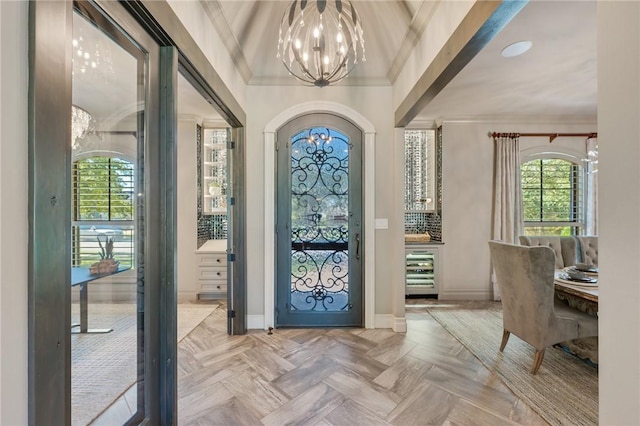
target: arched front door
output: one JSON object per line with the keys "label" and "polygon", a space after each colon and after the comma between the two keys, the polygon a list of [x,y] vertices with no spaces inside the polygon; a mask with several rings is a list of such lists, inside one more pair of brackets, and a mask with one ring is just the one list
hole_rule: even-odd
{"label": "arched front door", "polygon": [[276,198],[276,326],[363,326],[362,272],[364,240],[362,233],[362,131],[350,122],[333,114],[317,113],[295,118],[278,130],[276,143],[277,157]]}

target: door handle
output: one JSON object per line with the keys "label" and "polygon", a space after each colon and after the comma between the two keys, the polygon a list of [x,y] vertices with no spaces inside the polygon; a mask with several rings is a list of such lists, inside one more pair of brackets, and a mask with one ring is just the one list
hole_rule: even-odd
{"label": "door handle", "polygon": [[360,235],[358,232],[355,236],[356,244],[356,251],[355,256],[356,260],[360,260],[359,247],[360,249]]}

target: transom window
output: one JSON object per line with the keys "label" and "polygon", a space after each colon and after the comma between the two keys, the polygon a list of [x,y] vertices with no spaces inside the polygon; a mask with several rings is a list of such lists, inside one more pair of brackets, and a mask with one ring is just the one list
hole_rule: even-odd
{"label": "transom window", "polygon": [[526,162],[521,165],[521,175],[524,225],[525,235],[574,235],[581,234],[584,227],[583,188],[583,170],[581,166],[573,162],[557,158],[540,158]]}
{"label": "transom window", "polygon": [[105,238],[114,239],[114,259],[118,260],[122,266],[133,266],[133,246],[135,193],[134,164],[126,160],[112,157],[95,156],[75,161],[73,165],[72,210],[73,219],[72,228],[72,266],[88,266],[100,260]]}

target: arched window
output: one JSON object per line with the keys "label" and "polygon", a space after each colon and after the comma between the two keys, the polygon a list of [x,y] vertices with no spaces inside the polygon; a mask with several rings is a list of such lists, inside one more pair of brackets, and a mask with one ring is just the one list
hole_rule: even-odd
{"label": "arched window", "polygon": [[581,165],[562,158],[543,157],[534,159],[524,162],[521,166],[521,172],[524,230],[526,235],[578,235],[583,233],[584,225],[584,171]]}
{"label": "arched window", "polygon": [[133,266],[134,261],[133,256],[135,196],[134,164],[124,159],[102,156],[95,156],[77,160],[73,162],[72,211],[72,266],[88,266],[101,259],[104,253],[106,239],[112,239],[114,244],[114,259],[118,260],[122,266]]}

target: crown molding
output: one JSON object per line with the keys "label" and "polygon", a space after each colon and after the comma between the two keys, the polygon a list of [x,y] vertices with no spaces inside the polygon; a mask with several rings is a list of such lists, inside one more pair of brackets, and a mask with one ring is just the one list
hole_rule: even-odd
{"label": "crown molding", "polygon": [[[315,87],[311,85],[305,84],[289,74],[289,76],[273,76],[253,77],[247,84],[250,86],[286,86]],[[391,86],[390,81],[385,77],[348,77],[336,84],[327,87],[352,86]]]}
{"label": "crown molding", "polygon": [[[434,118],[441,123],[455,123],[459,124],[472,123],[485,123],[508,124],[512,123],[523,124],[545,124],[590,125],[597,126],[597,115],[591,115],[510,115],[476,115],[474,116],[442,117]],[[429,118],[421,118],[413,121],[425,120]]]}
{"label": "crown molding", "polygon": [[404,128],[408,130],[417,129],[435,129],[441,125],[436,119],[426,119],[418,118],[420,119],[415,119]]}
{"label": "crown molding", "polygon": [[208,18],[211,22],[219,35],[235,66],[246,84],[252,79],[252,73],[243,52],[243,50],[235,36],[224,14],[219,0],[199,0]]}
{"label": "crown molding", "polygon": [[432,1],[422,2],[421,6],[414,16],[410,24],[407,29],[404,39],[396,56],[393,61],[391,66],[386,76],[393,85],[395,83],[406,63],[422,36],[428,24],[431,20],[441,0],[437,1]]}
{"label": "crown molding", "polygon": [[177,121],[182,121],[183,122],[187,121],[192,122],[205,128],[225,128],[229,127],[229,124],[221,118],[219,119],[207,119],[201,116],[193,114],[177,114]]}
{"label": "crown molding", "polygon": [[229,124],[222,119],[207,119],[202,122],[202,126],[205,128],[226,128],[230,127]]}
{"label": "crown molding", "polygon": [[197,124],[202,124],[203,120],[202,116],[198,116],[193,114],[177,114],[177,121],[192,121],[196,123]]}

